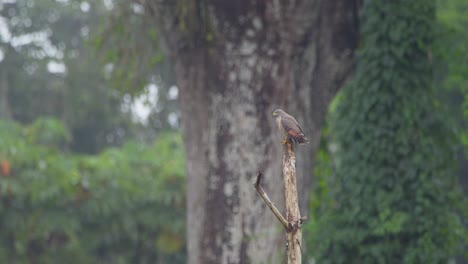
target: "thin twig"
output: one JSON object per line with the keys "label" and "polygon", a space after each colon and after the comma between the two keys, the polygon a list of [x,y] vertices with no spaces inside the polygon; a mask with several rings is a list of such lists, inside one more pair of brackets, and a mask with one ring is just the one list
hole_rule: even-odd
{"label": "thin twig", "polygon": [[289,225],[287,221],[276,207],[271,201],[266,193],[262,188],[261,186],[262,174],[260,170],[257,174],[257,179],[254,185],[255,188],[270,209],[285,228],[287,230],[289,230]]}

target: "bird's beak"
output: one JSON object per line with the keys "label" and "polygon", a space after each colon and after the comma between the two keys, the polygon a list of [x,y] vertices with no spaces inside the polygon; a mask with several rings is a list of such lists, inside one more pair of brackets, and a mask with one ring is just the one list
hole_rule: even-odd
{"label": "bird's beak", "polygon": [[277,116],[278,115],[275,111],[273,114],[273,116]]}

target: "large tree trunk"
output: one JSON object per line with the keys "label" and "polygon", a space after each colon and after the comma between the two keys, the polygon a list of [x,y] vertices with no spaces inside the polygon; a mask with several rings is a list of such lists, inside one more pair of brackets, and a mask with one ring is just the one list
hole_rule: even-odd
{"label": "large tree trunk", "polygon": [[273,110],[280,107],[294,115],[303,126],[312,143],[298,152],[298,181],[302,214],[306,215],[312,180],[313,159],[319,143],[321,125],[330,101],[349,75],[353,65],[352,59],[357,40],[357,2],[348,0],[294,1],[271,1],[257,0],[217,1],[168,0],[164,1],[148,1],[148,7],[159,26],[169,52],[174,62],[182,109],[184,135],[187,154],[188,206],[188,249],[189,263],[283,263],[285,240],[282,228],[266,206],[258,197],[252,185],[257,171],[262,170],[265,176],[264,187],[280,208],[284,208],[284,193],[281,175],[281,139],[271,115]]}

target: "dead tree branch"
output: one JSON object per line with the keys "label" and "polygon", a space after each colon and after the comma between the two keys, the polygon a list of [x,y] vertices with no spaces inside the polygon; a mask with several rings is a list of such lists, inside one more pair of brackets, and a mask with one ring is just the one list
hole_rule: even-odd
{"label": "dead tree branch", "polygon": [[288,222],[286,220],[282,215],[278,209],[276,207],[271,201],[266,193],[261,186],[262,174],[260,170],[257,174],[257,179],[254,185],[255,188],[267,205],[277,218],[283,226],[287,229],[289,228]]}
{"label": "dead tree branch", "polygon": [[299,209],[297,188],[296,175],[296,161],[294,148],[294,144],[291,139],[288,139],[283,149],[283,175],[285,187],[286,209],[286,218],[283,216],[271,201],[261,186],[262,174],[259,170],[257,174],[257,179],[254,185],[256,189],[267,205],[287,231],[287,252],[288,264],[300,264],[302,261],[302,224],[306,217],[301,217]]}
{"label": "dead tree branch", "polygon": [[286,211],[286,218],[290,227],[287,231],[287,252],[288,264],[300,264],[302,261],[302,224],[303,218],[301,218],[299,209],[297,188],[296,171],[296,159],[295,155],[294,144],[292,140],[288,138],[287,142],[284,146],[283,151],[283,175],[285,187]]}

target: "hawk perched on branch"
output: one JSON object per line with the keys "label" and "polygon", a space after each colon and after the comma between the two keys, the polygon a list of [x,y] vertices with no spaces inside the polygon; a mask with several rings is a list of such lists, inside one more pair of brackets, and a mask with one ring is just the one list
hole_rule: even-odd
{"label": "hawk perched on branch", "polygon": [[305,136],[302,129],[298,123],[295,118],[280,109],[278,109],[273,112],[273,116],[276,116],[276,121],[280,130],[284,135],[285,137],[281,144],[286,144],[288,137],[292,139],[295,142],[299,144],[305,144],[309,142]]}

